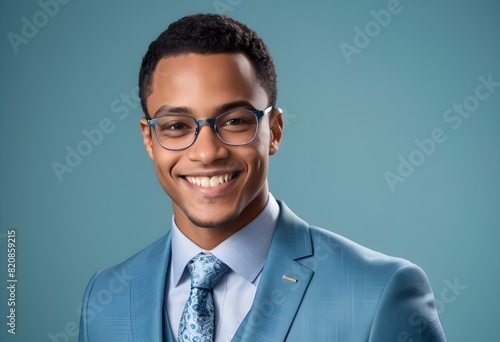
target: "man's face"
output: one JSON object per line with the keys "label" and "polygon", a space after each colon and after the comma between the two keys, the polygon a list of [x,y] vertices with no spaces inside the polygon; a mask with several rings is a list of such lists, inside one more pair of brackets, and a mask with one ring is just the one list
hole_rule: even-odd
{"label": "man's face", "polygon": [[[182,230],[203,227],[224,229],[235,232],[251,220],[263,209],[268,197],[267,177],[269,156],[275,153],[280,142],[283,123],[282,115],[280,109],[276,109],[260,119],[257,135],[250,144],[242,146],[229,146],[220,141],[215,134],[211,125],[202,125],[197,138],[193,145],[184,150],[172,151],[164,149],[158,142],[145,119],[140,119],[144,142],[149,155],[154,162],[158,178],[163,188],[172,200],[176,223]],[[254,67],[248,58],[242,53],[223,53],[207,55],[188,54],[160,59],[153,75],[152,92],[147,101],[147,109],[150,116],[155,117],[170,113],[189,115],[197,120],[213,118],[226,111],[236,109],[251,109],[264,110],[268,105],[268,97],[265,91],[257,82]],[[214,182],[213,186],[205,187],[207,180],[214,177],[224,183]]]}

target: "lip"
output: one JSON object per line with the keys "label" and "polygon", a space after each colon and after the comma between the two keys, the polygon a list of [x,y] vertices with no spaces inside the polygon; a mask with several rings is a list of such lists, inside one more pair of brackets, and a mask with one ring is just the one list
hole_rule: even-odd
{"label": "lip", "polygon": [[234,171],[228,170],[217,170],[219,171],[199,172],[194,172],[187,174],[180,174],[179,176],[183,178],[190,177],[210,177],[222,175],[227,174],[233,174],[233,175],[241,172],[242,171],[232,170]]}

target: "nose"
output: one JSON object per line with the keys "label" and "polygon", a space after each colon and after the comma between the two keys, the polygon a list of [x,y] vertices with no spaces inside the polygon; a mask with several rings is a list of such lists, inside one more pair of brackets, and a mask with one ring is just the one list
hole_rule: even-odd
{"label": "nose", "polygon": [[208,124],[204,124],[200,126],[197,138],[193,145],[188,148],[188,156],[191,160],[200,162],[206,165],[210,165],[217,160],[227,158],[229,153],[226,145],[217,137],[212,125]]}

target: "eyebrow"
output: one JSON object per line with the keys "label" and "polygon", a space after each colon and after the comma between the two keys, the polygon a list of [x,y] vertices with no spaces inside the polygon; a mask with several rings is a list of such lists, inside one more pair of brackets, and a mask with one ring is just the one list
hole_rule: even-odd
{"label": "eyebrow", "polygon": [[241,108],[253,110],[257,109],[248,101],[244,100],[238,100],[240,101],[236,101],[228,103],[222,105],[217,108],[216,112],[220,113],[228,111],[235,109]]}
{"label": "eyebrow", "polygon": [[[255,110],[255,108],[249,101],[245,100],[239,100],[223,104],[214,108],[213,112],[218,114],[240,108]],[[191,108],[182,106],[178,107],[166,105],[162,105],[155,113],[154,117],[171,114],[178,114],[185,115],[192,114]]]}

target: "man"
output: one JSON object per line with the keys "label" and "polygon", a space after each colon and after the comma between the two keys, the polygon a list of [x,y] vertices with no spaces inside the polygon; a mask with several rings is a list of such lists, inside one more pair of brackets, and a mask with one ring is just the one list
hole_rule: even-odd
{"label": "man", "polygon": [[170,231],[164,237],[123,263],[98,273],[91,280],[84,297],[80,330],[80,341],[390,341],[445,341],[438,317],[430,284],[421,269],[407,261],[377,253],[328,231],[308,225],[268,192],[267,177],[269,157],[277,152],[282,136],[283,120],[282,111],[275,106],[277,94],[275,67],[267,47],[255,33],[246,26],[225,16],[209,14],[186,16],[172,24],[150,46],[143,60],[139,77],[140,95],[145,116],[140,122],[145,147],[155,166],[159,182],[172,201],[174,215]]}

